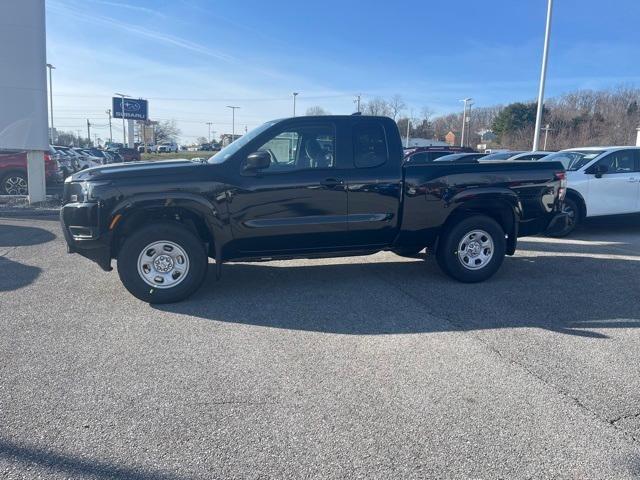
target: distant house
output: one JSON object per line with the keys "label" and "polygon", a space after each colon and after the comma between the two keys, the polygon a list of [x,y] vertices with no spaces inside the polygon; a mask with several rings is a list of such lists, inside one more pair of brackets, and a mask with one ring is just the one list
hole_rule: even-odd
{"label": "distant house", "polygon": [[228,145],[242,136],[243,135],[237,134],[236,134],[232,138],[232,134],[222,134],[220,137],[220,142],[223,147],[227,146]]}
{"label": "distant house", "polygon": [[449,131],[445,136],[445,140],[447,144],[452,146],[457,144],[458,132]]}
{"label": "distant house", "polygon": [[[439,146],[446,146],[449,145],[445,142],[434,139],[414,138],[410,137],[408,143],[408,147],[416,147]],[[407,142],[403,141],[403,145]]]}

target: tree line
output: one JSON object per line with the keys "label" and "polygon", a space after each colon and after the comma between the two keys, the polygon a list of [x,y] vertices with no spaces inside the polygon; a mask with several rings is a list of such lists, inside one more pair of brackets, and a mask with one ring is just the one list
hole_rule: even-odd
{"label": "tree line", "polygon": [[[634,145],[636,140],[636,130],[640,125],[640,89],[632,86],[622,86],[603,90],[579,90],[545,100],[542,125],[546,130],[548,151],[580,146],[611,145]],[[535,100],[477,108],[472,107],[468,113],[469,120],[465,143],[474,148],[482,142],[480,133],[489,130],[498,136],[492,146],[515,149],[530,149],[532,145],[537,106]],[[361,114],[387,116],[395,119],[403,138],[406,134],[408,121],[411,138],[416,137],[444,141],[448,132],[454,132],[459,143],[463,111],[437,116],[427,105],[416,114],[412,111],[407,112],[407,104],[399,94],[389,98],[375,97],[361,104]],[[307,115],[322,115],[330,113],[319,106],[307,109]],[[545,134],[543,130],[539,147],[543,147]]]}

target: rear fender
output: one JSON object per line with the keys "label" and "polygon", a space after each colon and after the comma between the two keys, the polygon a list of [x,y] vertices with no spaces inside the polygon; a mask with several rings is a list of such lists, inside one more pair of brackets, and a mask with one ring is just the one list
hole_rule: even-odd
{"label": "rear fender", "polygon": [[449,200],[448,205],[453,210],[445,222],[445,228],[450,223],[463,216],[468,216],[474,214],[483,214],[491,217],[501,225],[507,236],[507,255],[513,255],[516,249],[518,234],[518,227],[522,214],[522,205],[516,193],[509,189],[497,188],[476,188],[462,191]]}

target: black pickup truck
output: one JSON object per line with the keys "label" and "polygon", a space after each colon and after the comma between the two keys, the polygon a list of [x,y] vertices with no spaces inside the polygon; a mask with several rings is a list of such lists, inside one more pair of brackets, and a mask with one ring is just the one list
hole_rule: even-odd
{"label": "black pickup truck", "polygon": [[478,165],[441,162],[404,164],[401,140],[396,124],[387,117],[347,116],[298,117],[268,122],[238,139],[206,161],[177,160],[120,164],[98,167],[77,173],[66,180],[61,221],[69,252],[76,252],[95,261],[105,270],[111,270],[112,259],[117,259],[117,269],[124,286],[137,298],[153,303],[175,302],[190,296],[201,284],[207,271],[209,257],[214,259],[218,278],[222,262],[360,255],[390,250],[404,256],[416,256],[424,247],[434,253],[443,272],[462,282],[484,281],[497,271],[506,255],[514,255],[518,236],[563,230],[567,220],[560,208],[565,190],[565,173],[561,163],[515,162]]}

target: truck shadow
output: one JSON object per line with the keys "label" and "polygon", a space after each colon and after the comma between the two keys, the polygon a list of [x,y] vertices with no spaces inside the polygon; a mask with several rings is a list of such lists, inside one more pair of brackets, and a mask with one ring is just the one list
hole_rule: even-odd
{"label": "truck shadow", "polygon": [[460,284],[445,277],[432,259],[420,260],[402,259],[391,254],[379,254],[366,260],[336,259],[313,265],[296,266],[277,262],[265,264],[224,264],[222,281],[216,282],[211,267],[207,284],[191,299],[182,303],[154,307],[163,310],[217,321],[329,333],[370,335],[422,333],[457,330],[462,331],[507,328],[539,328],[571,335],[595,338],[608,338],[597,329],[640,328],[640,313],[633,298],[640,298],[640,284],[629,280],[640,278],[640,256],[611,254],[608,258],[585,254],[575,246],[523,242],[524,255],[505,259],[502,269],[491,280],[478,284]]}
{"label": "truck shadow", "polygon": [[19,263],[2,256],[0,256],[0,292],[4,292],[17,290],[33,283],[39,276],[41,272],[40,268]]}
{"label": "truck shadow", "polygon": [[10,225],[2,224],[0,227],[0,247],[31,246],[46,243],[55,239],[57,237],[53,233],[45,229],[37,227],[17,225]]}

